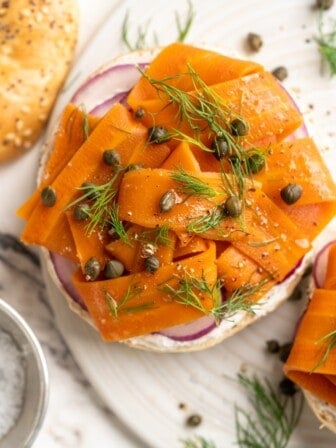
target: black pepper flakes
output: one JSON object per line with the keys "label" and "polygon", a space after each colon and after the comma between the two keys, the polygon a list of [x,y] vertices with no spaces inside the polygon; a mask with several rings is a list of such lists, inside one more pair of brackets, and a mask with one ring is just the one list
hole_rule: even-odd
{"label": "black pepper flakes", "polygon": [[279,386],[280,392],[284,395],[289,396],[293,396],[298,390],[295,384],[288,378],[284,378],[279,382]]}
{"label": "black pepper flakes", "polygon": [[277,353],[279,352],[280,346],[279,342],[276,340],[273,339],[271,340],[266,341],[266,348],[268,352],[272,354]]}

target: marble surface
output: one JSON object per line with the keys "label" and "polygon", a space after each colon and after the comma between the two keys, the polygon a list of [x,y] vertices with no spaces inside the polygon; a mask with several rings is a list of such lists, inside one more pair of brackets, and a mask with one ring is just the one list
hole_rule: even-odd
{"label": "marble surface", "polygon": [[[15,211],[35,187],[34,174],[37,168],[42,137],[34,149],[15,162],[0,167],[0,295],[18,310],[31,326],[41,343],[47,360],[50,378],[49,402],[45,420],[33,448],[112,448],[146,448],[144,444],[104,405],[77,365],[55,323],[41,275],[38,256],[34,249],[28,249],[19,243],[18,238],[23,224],[15,215]],[[80,33],[75,62],[79,60],[92,38],[113,11],[123,4],[123,0],[80,0]],[[331,126],[330,112],[335,116],[335,101],[328,110],[319,109],[319,92],[317,87],[310,85],[306,90],[304,109],[310,113],[310,104],[314,103],[318,124],[324,120],[330,124],[327,137],[334,141],[334,130]],[[298,31],[303,54],[307,44],[306,40],[311,39],[315,29],[315,19],[309,9],[314,0],[303,0],[294,2],[304,7]],[[277,49],[281,57],[280,39],[284,24],[280,23],[276,28],[279,38],[274,38],[275,52],[266,53],[270,67],[278,63]],[[232,33],[223,31],[226,44],[236,48],[239,40]],[[262,22],[268,36],[273,36],[271,24]],[[306,70],[312,70],[316,61],[315,58],[310,66],[303,65],[302,74],[306,75]],[[257,13],[251,10],[249,16],[258,23]],[[292,65],[293,80],[297,77],[297,69]],[[227,1],[227,15],[234,2]],[[200,6],[206,4],[201,0],[195,0]],[[330,82],[326,78],[320,81],[326,84]],[[202,23],[199,27],[199,37],[202,30]],[[222,27],[222,23],[217,22],[217,28]],[[298,68],[302,66],[298,57]],[[250,24],[246,14],[246,23]],[[294,16],[300,13],[293,11]]]}

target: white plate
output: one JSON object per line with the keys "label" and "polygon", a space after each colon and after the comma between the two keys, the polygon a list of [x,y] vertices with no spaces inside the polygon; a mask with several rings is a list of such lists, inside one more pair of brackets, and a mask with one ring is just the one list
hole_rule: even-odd
{"label": "white plate", "polygon": [[[239,387],[229,378],[234,378],[242,365],[246,365],[251,373],[258,373],[265,376],[281,377],[281,364],[264,351],[265,341],[274,337],[283,342],[290,341],[302,305],[298,303],[287,303],[270,316],[216,347],[200,353],[163,355],[137,351],[118,344],[104,344],[93,330],[69,310],[58,291],[46,275],[49,294],[58,324],[79,365],[108,406],[118,414],[120,418],[152,447],[161,448],[182,446],[179,441],[198,433],[216,442],[218,448],[234,446],[235,438],[234,403],[244,406],[246,400]],[[295,90],[301,101],[302,110],[309,111],[308,105],[313,103],[315,125],[326,142],[332,126],[332,117],[335,113],[336,97],[335,84],[326,76],[321,78],[319,57],[315,44],[305,42],[315,34],[317,14],[311,10],[309,2],[296,0],[294,9],[292,0],[266,2],[262,0],[214,0],[206,2],[198,0],[193,2],[198,13],[189,40],[227,47],[241,53],[245,35],[250,31],[259,32],[264,38],[264,47],[254,58],[270,69],[281,64],[288,68],[290,76],[286,82],[287,87]],[[60,112],[80,82],[98,66],[124,51],[120,41],[120,29],[127,7],[130,12],[130,30],[134,32],[139,24],[151,20],[151,27],[158,31],[161,44],[165,44],[175,39],[174,11],[186,9],[187,5],[176,0],[170,1],[133,0],[126,2],[109,17],[76,65],[69,78],[76,81],[59,97],[50,124],[51,129]],[[335,446],[335,436],[326,430],[318,431],[319,423],[306,407],[300,423],[290,444],[292,448],[315,446],[322,448]],[[185,425],[185,419],[192,413],[199,413],[203,418],[202,424],[192,430]],[[307,119],[313,117],[311,112]],[[332,168],[335,174],[335,163]]]}

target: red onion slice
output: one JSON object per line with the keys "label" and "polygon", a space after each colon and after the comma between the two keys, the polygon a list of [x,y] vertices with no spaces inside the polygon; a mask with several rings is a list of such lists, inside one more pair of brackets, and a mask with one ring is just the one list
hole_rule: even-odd
{"label": "red onion slice", "polygon": [[336,240],[334,240],[329,242],[321,248],[321,249],[316,255],[313,267],[313,277],[316,288],[323,288],[325,281],[329,250],[331,246],[331,245],[335,244]]}
{"label": "red onion slice", "polygon": [[92,111],[94,108],[103,103],[109,98],[118,94],[130,90],[141,76],[138,67],[144,68],[149,64],[145,63],[140,63],[138,64],[126,64],[116,65],[111,67],[88,78],[88,80],[79,88],[70,101],[71,102],[77,105],[83,104],[87,111]]}
{"label": "red onion slice", "polygon": [[118,102],[122,104],[127,107],[126,100],[128,93],[129,92],[121,92],[116,95],[106,100],[102,103],[96,106],[91,110],[88,110],[89,113],[98,117],[100,117],[104,116],[113,105]]}
{"label": "red onion slice", "polygon": [[207,334],[211,331],[216,327],[215,321],[213,316],[205,316],[189,323],[175,326],[159,332],[160,335],[166,336],[176,341],[184,342],[193,340],[201,337]]}

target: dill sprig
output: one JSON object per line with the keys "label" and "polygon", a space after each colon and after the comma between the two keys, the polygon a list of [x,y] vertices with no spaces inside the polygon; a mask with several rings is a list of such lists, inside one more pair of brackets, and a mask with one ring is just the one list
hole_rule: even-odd
{"label": "dill sprig", "polygon": [[182,167],[177,167],[175,171],[171,174],[171,178],[179,184],[178,191],[181,193],[185,194],[189,197],[195,195],[199,197],[209,198],[213,198],[219,195],[219,192],[212,187],[195,176],[189,173]]}
{"label": "dill sprig", "polygon": [[253,408],[254,415],[240,407],[236,406],[235,410],[237,445],[241,448],[284,448],[286,447],[293,432],[299,421],[303,407],[303,395],[299,392],[291,396],[284,395],[275,389],[267,379],[262,382],[255,375],[251,378],[242,373],[238,373],[238,381],[243,388]]}
{"label": "dill sprig", "polygon": [[141,233],[136,235],[135,240],[144,243],[150,243],[156,246],[168,246],[172,243],[169,237],[169,224],[165,223],[161,226],[157,226],[156,228],[142,231]]}
{"label": "dill sprig", "polygon": [[204,438],[200,436],[190,439],[182,440],[182,448],[216,448],[216,446],[211,440],[207,440]]}
{"label": "dill sprig", "polygon": [[186,228],[188,232],[197,234],[201,234],[206,232],[215,228],[222,222],[226,215],[222,206],[217,204],[214,208],[203,215],[199,217],[194,219],[193,221],[188,224]]}
{"label": "dill sprig", "polygon": [[115,319],[118,319],[120,312],[127,313],[132,313],[141,311],[145,310],[154,306],[154,301],[147,302],[137,305],[131,305],[130,302],[136,297],[141,294],[143,288],[137,285],[129,285],[124,295],[118,303],[107,290],[104,290],[104,295],[107,306],[110,312]]}
{"label": "dill sprig", "polygon": [[320,12],[318,24],[318,35],[316,38],[316,40],[318,47],[323,59],[327,64],[329,66],[330,72],[332,76],[336,74],[336,21],[332,21],[332,30],[328,32],[325,31],[325,25],[323,21],[323,14],[324,13]]}
{"label": "dill sprig", "polygon": [[[237,311],[242,311],[254,313],[255,304],[249,300],[252,295],[261,290],[262,286],[269,280],[266,278],[255,284],[248,285],[238,288],[224,301],[222,299],[222,283],[220,277],[211,287],[208,283],[205,277],[197,277],[193,275],[186,270],[182,274],[176,275],[172,278],[178,281],[177,287],[167,283],[160,286],[159,289],[169,295],[170,298],[177,303],[193,307],[206,315],[213,315],[218,325],[223,319],[230,319]],[[204,297],[210,297],[212,304],[212,308],[207,308],[204,303]]]}
{"label": "dill sprig", "polygon": [[107,217],[106,218],[106,223],[104,224],[110,224],[113,230],[120,240],[129,245],[131,245],[131,243],[128,235],[122,222],[119,217],[119,209],[118,205],[114,202],[108,206],[106,212]]}
{"label": "dill sprig", "polygon": [[336,346],[336,330],[333,330],[316,341],[316,344],[320,344],[325,343],[326,347],[320,359],[317,364],[313,367],[312,372],[313,372],[326,362],[331,352]]}
{"label": "dill sprig", "polygon": [[[156,32],[153,33],[153,43],[149,44],[148,41],[148,33],[150,21],[143,25],[138,26],[134,43],[131,42],[129,35],[129,11],[127,11],[124,18],[122,25],[121,32],[121,38],[123,42],[130,51],[133,51],[142,49],[155,45],[159,45],[159,40]],[[193,8],[192,2],[188,0],[188,8],[185,19],[183,20],[179,12],[175,11],[175,20],[177,32],[177,36],[175,40],[181,42],[185,41],[189,33],[195,18],[195,12]]]}

